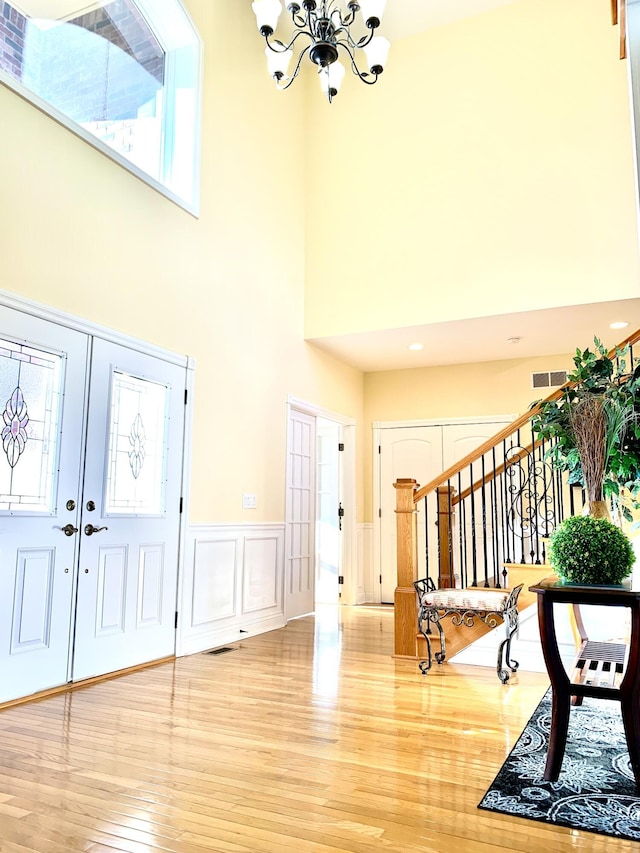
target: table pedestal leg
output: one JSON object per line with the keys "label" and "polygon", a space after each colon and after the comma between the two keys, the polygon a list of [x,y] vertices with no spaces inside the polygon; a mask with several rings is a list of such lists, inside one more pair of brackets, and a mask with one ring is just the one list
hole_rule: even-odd
{"label": "table pedestal leg", "polygon": [[623,722],[630,759],[631,767],[636,782],[636,786],[640,788],[640,724],[638,702],[632,697],[625,697],[621,699],[621,709]]}
{"label": "table pedestal leg", "polygon": [[550,737],[544,776],[545,781],[556,781],[559,776],[565,752],[570,714],[570,694],[553,689],[551,728]]}

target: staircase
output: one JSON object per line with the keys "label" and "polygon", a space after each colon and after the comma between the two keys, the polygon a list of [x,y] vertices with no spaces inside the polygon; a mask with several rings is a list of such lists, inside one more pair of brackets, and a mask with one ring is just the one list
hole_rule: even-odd
{"label": "staircase", "polygon": [[[415,658],[420,656],[417,644],[417,607],[413,580],[430,577],[437,588],[464,587],[504,588],[508,586],[508,567],[519,565],[543,565],[546,557],[546,541],[553,530],[565,517],[581,513],[583,504],[582,487],[568,484],[565,475],[553,469],[547,457],[550,443],[536,439],[531,419],[540,409],[539,403],[422,488],[414,479],[396,480],[397,584],[394,597],[395,627],[395,656]],[[607,354],[615,361],[618,353],[628,347],[627,364],[636,365],[633,348],[640,340],[640,329]],[[550,401],[559,399],[568,383],[545,399]]]}

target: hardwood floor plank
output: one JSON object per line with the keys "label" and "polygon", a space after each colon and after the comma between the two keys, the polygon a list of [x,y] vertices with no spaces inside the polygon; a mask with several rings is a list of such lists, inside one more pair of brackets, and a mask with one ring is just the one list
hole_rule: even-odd
{"label": "hardwood floor plank", "polygon": [[322,608],[317,616],[296,620],[285,628],[235,644],[235,651],[219,657],[200,654],[0,711],[0,853],[296,853],[524,853],[584,851],[620,853],[634,849],[629,843],[477,810],[478,804],[548,686],[546,675],[520,672],[506,686],[499,683],[494,669],[446,664],[423,676],[414,662],[392,659],[393,629],[391,608]]}

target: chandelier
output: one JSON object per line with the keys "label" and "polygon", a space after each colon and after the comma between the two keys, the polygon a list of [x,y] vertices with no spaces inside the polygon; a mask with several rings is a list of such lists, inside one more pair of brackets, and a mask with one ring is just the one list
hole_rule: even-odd
{"label": "chandelier", "polygon": [[[366,84],[373,85],[383,71],[390,46],[388,39],[374,35],[380,24],[386,0],[303,0],[286,4],[294,28],[288,43],[273,37],[282,8],[281,0],[256,0],[252,4],[258,28],[266,43],[265,51],[269,71],[279,89],[287,89],[297,77],[305,54],[317,65],[321,87],[330,102],[338,92],[345,74],[345,67],[339,60],[340,50],[356,76]],[[309,41],[298,55],[293,73],[287,74],[297,41],[302,37]],[[368,33],[359,37],[352,35],[351,28],[359,11]],[[368,71],[360,71],[357,58],[361,50],[365,55]]]}

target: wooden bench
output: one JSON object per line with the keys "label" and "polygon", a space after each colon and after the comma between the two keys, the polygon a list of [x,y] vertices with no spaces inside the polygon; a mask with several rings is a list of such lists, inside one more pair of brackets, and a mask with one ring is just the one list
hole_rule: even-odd
{"label": "wooden bench", "polygon": [[420,661],[419,666],[424,675],[432,668],[432,655],[430,637],[432,623],[436,625],[439,631],[440,651],[435,653],[435,659],[439,665],[446,659],[445,635],[441,624],[444,617],[451,616],[452,625],[473,626],[476,618],[492,628],[497,627],[501,620],[505,624],[506,637],[501,643],[498,651],[496,671],[501,682],[506,683],[510,677],[510,671],[515,672],[519,665],[517,661],[511,659],[511,640],[519,625],[517,602],[523,583],[510,590],[482,589],[444,589],[436,590],[432,580],[428,578],[413,582],[418,596],[418,629],[427,642],[427,660]]}

